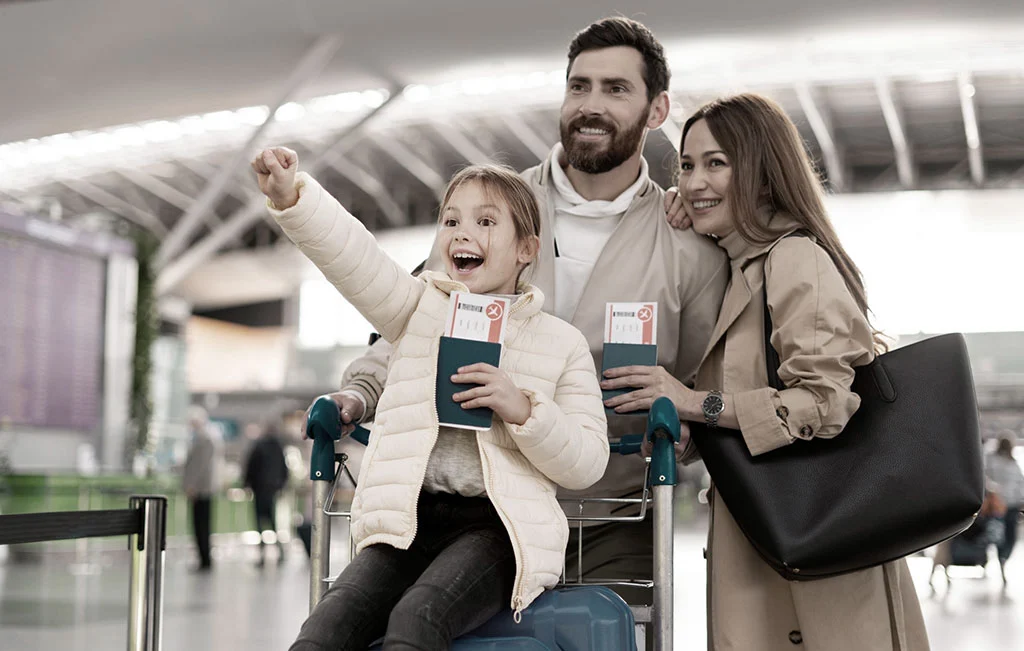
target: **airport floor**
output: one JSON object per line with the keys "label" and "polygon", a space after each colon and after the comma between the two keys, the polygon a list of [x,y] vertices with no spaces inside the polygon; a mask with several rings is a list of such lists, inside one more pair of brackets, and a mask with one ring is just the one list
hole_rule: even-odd
{"label": "airport floor", "polygon": [[[283,563],[277,565],[275,549],[269,550],[266,568],[255,568],[256,548],[236,540],[216,547],[214,571],[203,574],[192,573],[193,555],[185,540],[174,541],[166,554],[163,623],[163,651],[286,650],[308,610],[308,562],[298,541],[292,541]],[[89,651],[126,648],[128,573],[127,552],[83,550],[79,553],[45,555],[43,561],[0,564],[0,648],[4,651],[36,650]],[[1007,563],[1008,587],[1004,590],[994,559],[986,576],[969,568],[953,568],[951,587],[937,574],[935,591],[928,587],[931,559],[921,556],[910,558],[910,567],[921,598],[933,651],[1010,651],[1024,649],[1024,553]],[[675,637],[676,650],[705,650],[704,609],[703,531],[693,528],[676,532]],[[343,545],[334,545],[335,563],[344,555]],[[341,540],[345,531],[335,531],[336,540]]]}

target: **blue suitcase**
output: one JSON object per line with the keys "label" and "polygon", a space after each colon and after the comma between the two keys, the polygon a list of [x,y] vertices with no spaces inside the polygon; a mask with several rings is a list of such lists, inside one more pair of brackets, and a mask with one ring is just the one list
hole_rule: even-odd
{"label": "blue suitcase", "polygon": [[[502,637],[500,638],[462,638],[453,642],[450,651],[558,651],[552,649],[535,639],[522,637],[510,638]],[[376,644],[371,647],[369,651],[380,651],[382,645]]]}
{"label": "blue suitcase", "polygon": [[[468,634],[463,639],[475,636],[484,638],[526,636],[531,637],[552,650],[567,651],[622,651],[636,648],[634,618],[631,610],[624,600],[608,588],[595,586],[571,586],[547,591],[537,598],[522,614],[521,624],[514,623],[511,611],[501,613],[480,628]],[[465,651],[474,651],[492,648],[468,646]]]}
{"label": "blue suitcase", "polygon": [[[511,610],[501,613],[479,628],[453,642],[452,651],[622,651],[636,649],[634,617],[631,610],[622,598],[606,587],[592,586],[570,586],[547,591],[537,598],[522,614],[521,623],[515,624]],[[373,646],[374,651],[381,647]]]}

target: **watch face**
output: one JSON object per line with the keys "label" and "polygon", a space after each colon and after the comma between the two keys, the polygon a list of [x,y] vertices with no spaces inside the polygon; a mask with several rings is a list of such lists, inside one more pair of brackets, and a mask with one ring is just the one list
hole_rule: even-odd
{"label": "watch face", "polygon": [[711,394],[706,397],[702,404],[702,407],[705,414],[712,416],[720,415],[724,410],[724,403],[721,397],[716,395]]}

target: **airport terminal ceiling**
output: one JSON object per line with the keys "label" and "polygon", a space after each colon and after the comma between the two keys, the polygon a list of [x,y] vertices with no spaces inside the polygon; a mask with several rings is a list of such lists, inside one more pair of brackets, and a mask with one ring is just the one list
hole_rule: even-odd
{"label": "airport terminal ceiling", "polygon": [[646,153],[655,180],[668,184],[680,125],[692,108],[721,93],[749,89],[771,95],[794,117],[834,192],[1024,187],[1024,4],[1002,0],[965,4],[948,0],[728,3],[645,2],[622,7],[614,2],[573,0],[553,4],[536,0],[500,3],[382,1],[374,3],[229,1],[179,4],[101,2],[88,6],[43,0],[0,4],[0,55],[5,60],[3,118],[0,122],[0,201],[9,207],[98,228],[112,219],[131,222],[163,239],[161,293],[174,293],[190,275],[221,251],[264,250],[280,241],[279,231],[264,218],[255,186],[241,160],[251,136],[269,116],[263,140],[293,145],[308,163],[328,152],[321,175],[326,185],[375,231],[432,222],[439,190],[453,170],[467,162],[497,160],[521,169],[537,163],[556,140],[567,44],[573,32],[599,16],[621,12],[646,22],[664,43],[673,69],[673,114],[663,129],[649,135]]}

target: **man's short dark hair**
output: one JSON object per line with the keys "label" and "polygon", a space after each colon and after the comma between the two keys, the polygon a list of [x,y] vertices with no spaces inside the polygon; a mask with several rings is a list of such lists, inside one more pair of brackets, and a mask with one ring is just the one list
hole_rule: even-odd
{"label": "man's short dark hair", "polygon": [[569,47],[567,74],[576,59],[582,52],[620,46],[632,47],[641,54],[644,62],[643,78],[647,89],[647,97],[649,102],[662,92],[668,90],[670,75],[663,48],[648,28],[635,20],[623,17],[608,17],[593,23],[576,34]]}

